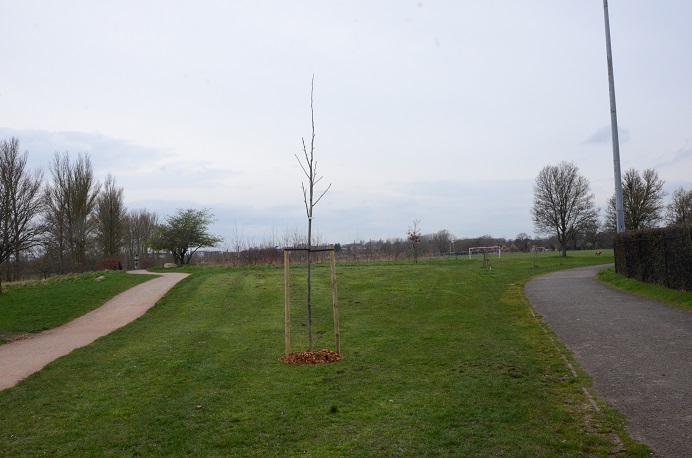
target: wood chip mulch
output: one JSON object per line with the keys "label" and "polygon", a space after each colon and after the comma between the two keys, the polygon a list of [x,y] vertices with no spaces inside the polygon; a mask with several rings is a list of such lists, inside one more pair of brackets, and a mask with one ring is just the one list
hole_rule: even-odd
{"label": "wood chip mulch", "polygon": [[333,351],[326,349],[309,351],[290,353],[289,355],[279,358],[279,360],[288,364],[323,364],[335,362],[341,360],[341,355]]}

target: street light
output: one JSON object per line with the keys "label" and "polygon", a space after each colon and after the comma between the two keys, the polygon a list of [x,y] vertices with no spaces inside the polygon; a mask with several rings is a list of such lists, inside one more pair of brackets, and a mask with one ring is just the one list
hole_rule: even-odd
{"label": "street light", "polygon": [[624,232],[625,228],[624,221],[624,213],[622,189],[620,162],[619,143],[615,95],[613,69],[608,8],[607,0],[603,0],[605,25],[608,73],[609,85],[611,121],[614,169],[615,187],[616,202],[617,232]]}

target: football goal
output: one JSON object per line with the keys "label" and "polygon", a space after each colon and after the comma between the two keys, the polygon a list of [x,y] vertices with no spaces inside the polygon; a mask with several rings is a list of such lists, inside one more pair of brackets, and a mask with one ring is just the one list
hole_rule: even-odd
{"label": "football goal", "polygon": [[498,255],[498,257],[501,257],[501,247],[499,246],[490,246],[488,247],[473,247],[469,248],[469,259],[471,259],[472,255],[478,253],[482,253],[484,254],[489,253],[493,253],[496,251]]}

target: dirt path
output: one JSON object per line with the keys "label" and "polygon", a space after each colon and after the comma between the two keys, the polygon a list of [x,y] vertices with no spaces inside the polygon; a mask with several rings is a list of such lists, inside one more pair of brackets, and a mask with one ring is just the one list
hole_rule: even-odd
{"label": "dirt path", "polygon": [[[129,323],[145,313],[150,308],[168,291],[177,283],[189,275],[182,273],[163,273],[157,278],[134,287],[116,296],[100,307],[62,326],[0,346],[0,391],[13,386],[21,380],[39,370],[52,361],[92,342]],[[134,274],[150,274],[147,271],[129,271]]]}
{"label": "dirt path", "polygon": [[537,277],[527,283],[525,291],[531,303],[566,347],[570,349],[583,369],[592,376],[595,388],[600,397],[625,415],[628,421],[627,429],[631,436],[650,446],[658,457],[692,457],[692,312],[645,299],[606,286],[595,280],[595,274],[607,266],[596,266],[562,271]]}

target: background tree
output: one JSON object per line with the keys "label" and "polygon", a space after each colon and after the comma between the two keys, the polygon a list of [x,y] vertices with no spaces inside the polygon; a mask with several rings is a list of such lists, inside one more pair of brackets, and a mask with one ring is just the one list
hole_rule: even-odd
{"label": "background tree", "polygon": [[179,209],[177,214],[166,217],[165,223],[157,226],[149,243],[150,247],[155,250],[165,250],[170,251],[177,265],[189,264],[192,256],[199,248],[215,246],[223,241],[221,237],[209,234],[208,227],[214,220],[214,216],[209,209],[196,210],[192,209],[183,210]]}
{"label": "background tree", "polygon": [[666,209],[666,219],[668,224],[672,225],[676,224],[689,225],[692,223],[692,189],[686,190],[682,187],[679,187],[673,192],[671,200]]}
{"label": "background tree", "polygon": [[[40,228],[37,223],[36,219],[42,209],[41,189],[42,181],[42,173],[39,169],[32,174],[27,169],[28,152],[19,154],[19,141],[14,137],[9,140],[3,140],[0,144],[0,266],[12,256],[19,262],[21,252],[32,248],[39,244]],[[2,292],[2,286],[0,281],[0,292]]]}
{"label": "background tree", "polygon": [[140,259],[140,265],[137,267],[146,268],[145,256],[149,250],[148,243],[153,237],[158,223],[158,217],[156,213],[143,209],[131,211],[127,215],[125,229],[125,241],[128,260],[127,264],[129,268],[135,268],[134,261],[136,257]]}
{"label": "background tree", "polygon": [[452,241],[454,237],[448,230],[444,229],[439,231],[432,236],[432,241],[434,248],[437,253],[452,253]]}
{"label": "background tree", "polygon": [[582,228],[581,232],[577,236],[582,243],[581,247],[584,249],[595,249],[602,248],[602,246],[599,246],[599,237],[601,229],[600,221],[596,220]]}
{"label": "background tree", "polygon": [[303,154],[303,161],[297,154],[295,155],[307,179],[307,189],[304,182],[301,183],[308,222],[307,247],[307,298],[308,320],[309,350],[313,351],[312,315],[311,298],[311,261],[312,239],[312,225],[314,208],[330,188],[331,184],[315,199],[315,187],[324,177],[318,176],[317,169],[317,162],[314,156],[315,146],[315,134],[314,111],[313,99],[314,89],[314,74],[313,76],[311,86],[310,108],[311,112],[311,131],[310,148],[308,149],[304,138],[302,138]]}
{"label": "background tree", "polygon": [[520,233],[516,236],[515,243],[518,249],[524,252],[528,252],[529,250],[529,245],[531,241],[531,237],[527,234],[522,232],[523,233]]}
{"label": "background tree", "polygon": [[414,263],[417,263],[418,257],[418,246],[421,241],[421,232],[419,226],[420,220],[413,220],[413,226],[408,228],[407,237],[412,246],[413,251]]}
{"label": "background tree", "polygon": [[[663,190],[664,181],[659,178],[657,172],[652,169],[647,169],[640,175],[638,171],[632,168],[626,171],[622,176],[623,199],[625,230],[635,230],[654,227],[661,221],[665,206],[663,200],[666,194]],[[616,224],[615,195],[610,198],[606,213],[606,224],[611,230],[616,231]]]}
{"label": "background tree", "polygon": [[44,195],[45,199],[46,209],[44,216],[45,227],[49,234],[48,247],[56,252],[60,262],[59,272],[63,274],[66,253],[72,270],[84,271],[86,258],[87,250],[92,241],[95,227],[94,211],[101,186],[99,182],[95,180],[91,163],[88,155],[80,153],[76,161],[70,162],[69,153],[62,154],[56,153],[50,167],[53,183],[47,187]]}
{"label": "background tree", "polygon": [[534,200],[531,212],[535,230],[539,234],[555,233],[561,248],[561,256],[566,257],[567,244],[581,231],[598,220],[598,211],[595,206],[588,179],[579,174],[578,168],[575,163],[563,161],[556,166],[549,165],[544,167],[536,178],[534,186]]}
{"label": "background tree", "polygon": [[66,272],[68,238],[67,207],[68,171],[61,169],[69,164],[59,161],[57,154],[50,168],[53,179],[53,183],[45,187],[44,196],[44,210],[43,221],[45,238],[43,243],[44,247],[45,257],[49,259],[53,259],[57,264],[55,267],[58,274],[62,274]]}
{"label": "background tree", "polygon": [[96,201],[96,220],[95,225],[97,246],[103,257],[115,257],[120,256],[125,240],[125,229],[127,213],[124,205],[123,188],[117,187],[115,178],[109,173],[105,180],[103,188]]}

